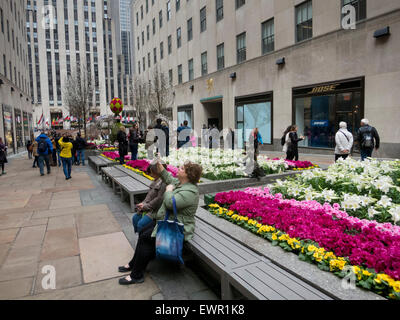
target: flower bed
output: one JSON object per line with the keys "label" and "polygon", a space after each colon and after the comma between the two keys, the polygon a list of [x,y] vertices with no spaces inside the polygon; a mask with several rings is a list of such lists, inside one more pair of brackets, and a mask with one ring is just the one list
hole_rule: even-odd
{"label": "flower bed", "polygon": [[273,193],[280,193],[286,198],[293,198],[299,200],[315,200],[321,203],[338,203],[342,209],[346,210],[350,215],[364,219],[375,220],[379,222],[388,222],[400,225],[400,161],[370,161],[360,162],[350,159],[343,161],[342,159],[325,171],[319,170],[315,170],[311,172],[306,172],[293,178],[289,178],[283,182],[278,180],[274,185],[269,186]]}
{"label": "flower bed", "polygon": [[[135,169],[136,173],[138,170],[140,173],[140,174],[144,175],[148,178],[151,177],[145,174],[150,164],[150,161],[148,160],[135,160],[133,161],[129,161],[127,162],[125,167],[127,167],[130,169]],[[167,171],[171,173],[173,177],[176,177],[178,172],[178,168],[175,167],[170,165],[167,165]],[[154,180],[152,177],[150,180]]]}
{"label": "flower bed", "polygon": [[307,201],[285,200],[280,197],[270,194],[268,189],[249,189],[242,191],[220,193],[215,196],[215,203],[209,205],[210,212],[241,226],[257,234],[288,251],[298,254],[300,259],[312,263],[316,263],[321,270],[330,271],[341,277],[346,276],[350,269],[354,274],[355,280],[358,286],[371,290],[388,298],[400,299],[400,228],[389,224],[380,224],[347,216],[345,212],[338,210],[337,206],[333,207],[328,204],[322,205],[314,201]]}
{"label": "flower bed", "polygon": [[[223,180],[247,177],[251,172],[246,171],[246,155],[244,155],[242,150],[232,150],[200,148],[180,148],[182,149],[172,151],[169,157],[162,158],[163,161],[177,167],[181,166],[186,161],[190,161],[201,164],[203,168],[203,177],[212,180]],[[281,173],[287,170],[300,169],[311,169],[317,167],[309,162],[292,162],[281,159],[271,159],[261,156],[258,159],[259,166],[264,170],[265,174],[276,174]]]}

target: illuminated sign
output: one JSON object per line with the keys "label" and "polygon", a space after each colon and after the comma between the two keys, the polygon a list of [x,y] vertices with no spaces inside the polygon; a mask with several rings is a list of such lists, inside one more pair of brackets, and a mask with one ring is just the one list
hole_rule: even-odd
{"label": "illuminated sign", "polygon": [[312,91],[309,92],[309,94],[317,94],[322,93],[331,92],[335,91],[339,84],[333,84],[335,85],[318,86],[313,88]]}

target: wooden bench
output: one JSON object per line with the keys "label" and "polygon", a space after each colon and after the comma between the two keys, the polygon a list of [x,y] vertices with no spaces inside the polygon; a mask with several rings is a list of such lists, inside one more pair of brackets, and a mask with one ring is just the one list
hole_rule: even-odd
{"label": "wooden bench", "polygon": [[121,165],[117,165],[116,168],[122,172],[140,182],[145,185],[149,187],[151,185],[152,181],[141,175],[136,173],[131,170],[126,168]]}
{"label": "wooden bench", "polygon": [[105,183],[110,185],[113,189],[115,193],[116,186],[115,183],[115,178],[120,177],[126,176],[127,175],[123,172],[119,170],[114,166],[115,167],[102,167],[101,170],[102,179]]}
{"label": "wooden bench", "polygon": [[89,156],[88,160],[89,164],[97,173],[97,174],[101,174],[101,168],[110,166],[114,166],[118,163],[105,158],[101,156]]}
{"label": "wooden bench", "polygon": [[194,238],[186,243],[187,247],[197,256],[207,263],[211,268],[217,272],[220,277],[221,285],[221,294],[223,300],[229,300],[233,299],[233,293],[232,288],[234,288],[244,296],[250,299],[269,300],[332,300],[332,298],[306,282],[276,265],[265,257],[259,255],[200,219],[196,217],[196,225]]}
{"label": "wooden bench", "polygon": [[127,194],[128,195],[132,211],[136,210],[135,209],[135,204],[134,199],[135,195],[146,194],[148,193],[149,189],[149,187],[145,185],[131,177],[124,175],[126,176],[112,178],[116,185],[114,189],[114,192],[118,193],[117,187],[118,185],[121,198],[123,202],[125,198],[125,194]]}

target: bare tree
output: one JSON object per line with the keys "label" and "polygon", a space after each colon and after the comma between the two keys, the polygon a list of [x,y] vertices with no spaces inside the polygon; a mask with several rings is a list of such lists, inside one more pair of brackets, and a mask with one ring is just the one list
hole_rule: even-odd
{"label": "bare tree", "polygon": [[83,122],[85,137],[87,132],[86,125],[86,119],[90,113],[91,107],[91,102],[93,98],[93,91],[92,78],[90,72],[85,67],[78,63],[76,68],[72,74],[67,76],[66,81],[66,85],[64,89],[64,100],[70,113],[78,118],[78,123],[79,131],[81,131],[82,123]]}
{"label": "bare tree", "polygon": [[171,120],[171,111],[173,103],[173,93],[172,88],[166,75],[157,68],[153,71],[153,78],[149,81],[148,96],[148,100],[149,110],[153,113],[158,117],[166,119]]}
{"label": "bare tree", "polygon": [[149,109],[148,104],[148,85],[140,79],[135,77],[134,81],[130,82],[130,88],[131,98],[134,102],[135,116],[137,120],[138,118],[139,123],[141,124],[145,123],[145,118],[144,118],[147,111]]}

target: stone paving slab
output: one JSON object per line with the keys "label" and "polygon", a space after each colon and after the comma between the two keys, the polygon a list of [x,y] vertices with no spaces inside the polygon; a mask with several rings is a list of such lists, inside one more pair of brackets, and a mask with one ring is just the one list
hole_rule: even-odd
{"label": "stone paving slab", "polygon": [[22,298],[24,300],[149,300],[156,294],[160,292],[156,284],[148,277],[146,277],[145,282],[141,284],[137,284],[123,287],[119,285],[117,279],[111,279],[67,289],[54,291],[50,293],[41,294]]}
{"label": "stone paving slab", "polygon": [[42,193],[32,195],[25,207],[34,210],[45,210],[49,208],[50,203],[52,195],[51,193],[47,192],[40,192]]}
{"label": "stone paving slab", "polygon": [[134,251],[133,250],[125,236],[122,232],[120,232],[87,238],[79,239],[79,244],[81,251],[81,256],[84,282],[88,283],[120,276],[122,275],[118,271],[118,266],[127,264],[133,256]]}
{"label": "stone paving slab", "polygon": [[31,218],[33,213],[31,212],[28,212],[24,213],[16,213],[4,214],[0,215],[0,230],[3,230],[13,228],[17,228],[21,227],[24,223],[30,221]]}
{"label": "stone paving slab", "polygon": [[47,231],[40,258],[41,261],[52,260],[79,255],[79,251],[77,234],[75,228],[66,228],[62,229],[51,230]]}
{"label": "stone paving slab", "polygon": [[[76,215],[93,212],[97,212],[108,211],[108,209],[107,205],[103,204],[99,205],[96,205],[84,207],[77,207],[65,208],[46,210],[34,212],[32,218],[36,219],[41,218],[46,218],[58,216],[74,214]],[[1,220],[1,215],[0,218]]]}
{"label": "stone paving slab", "polygon": [[69,228],[74,228],[75,226],[75,220],[74,215],[63,215],[65,216],[51,217],[48,220],[47,230],[53,230]]}
{"label": "stone paving slab", "polygon": [[[81,265],[79,256],[75,256],[56,260],[42,261],[39,266],[35,285],[34,294],[45,293],[50,292],[56,290],[68,288],[80,285],[82,284],[82,278]],[[54,289],[44,289],[42,283],[43,278],[48,274],[46,273],[42,273],[43,266],[53,266],[55,270],[56,274],[55,284],[56,288]]]}
{"label": "stone paving slab", "polygon": [[94,212],[90,213],[80,214],[77,217],[76,221],[78,233],[78,237],[82,238],[121,231],[119,224],[108,210],[106,211]]}
{"label": "stone paving slab", "polygon": [[19,230],[19,228],[14,228],[12,229],[0,230],[0,245],[3,244],[9,243],[14,241]]}
{"label": "stone paving slab", "polygon": [[11,249],[5,261],[0,269],[0,282],[5,281],[33,276],[36,274],[38,260],[41,248],[40,246],[28,246],[30,247],[15,248],[11,248]]}
{"label": "stone paving slab", "polygon": [[6,258],[10,248],[10,245],[8,244],[4,244],[0,245],[0,265],[2,265]]}
{"label": "stone paving slab", "polygon": [[26,227],[42,225],[47,225],[48,221],[48,218],[42,218],[38,219],[32,219],[23,223],[21,226],[22,227]]}
{"label": "stone paving slab", "polygon": [[18,248],[19,247],[23,247],[35,245],[41,245],[46,231],[46,225],[41,225],[37,226],[29,227],[21,228],[21,229],[15,241],[14,246],[14,247]]}
{"label": "stone paving slab", "polygon": [[0,300],[14,299],[22,297],[27,296],[30,294],[33,283],[34,278],[32,277],[28,277],[30,278],[25,278],[16,280],[0,282]]}

